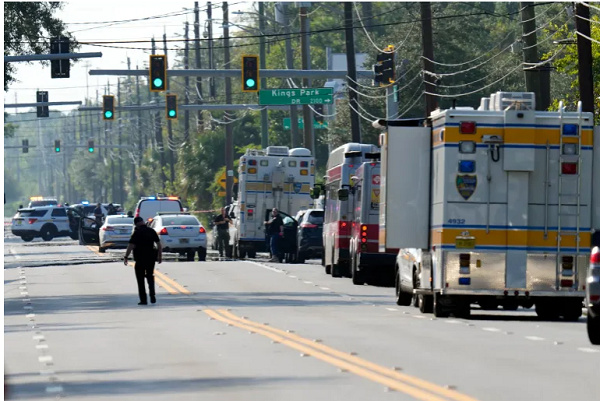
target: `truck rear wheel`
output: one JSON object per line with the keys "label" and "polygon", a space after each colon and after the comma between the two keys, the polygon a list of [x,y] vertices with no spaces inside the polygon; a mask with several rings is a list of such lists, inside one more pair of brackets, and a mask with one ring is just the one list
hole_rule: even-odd
{"label": "truck rear wheel", "polygon": [[365,281],[363,277],[362,271],[358,271],[358,260],[357,255],[354,251],[351,256],[351,271],[352,283],[355,285],[364,285]]}
{"label": "truck rear wheel", "polygon": [[399,305],[404,306],[408,306],[411,304],[412,300],[412,294],[404,291],[402,290],[399,269],[396,273],[395,282],[396,304]]}
{"label": "truck rear wheel", "polygon": [[438,293],[434,293],[433,298],[433,312],[435,317],[440,318],[444,318],[449,317],[449,314],[442,303],[443,296],[442,295]]}
{"label": "truck rear wheel", "polygon": [[536,308],[536,313],[538,317],[544,320],[557,320],[559,317],[559,312],[554,302],[550,302],[546,300],[541,300],[536,302],[535,306]]}
{"label": "truck rear wheel", "polygon": [[334,277],[338,278],[342,277],[341,267],[340,264],[333,264],[331,267],[331,273],[332,277]]}
{"label": "truck rear wheel", "polygon": [[250,250],[248,250],[247,254],[249,259],[250,258],[252,259],[256,258],[256,250],[254,249]]}
{"label": "truck rear wheel", "polygon": [[432,313],[433,311],[433,296],[429,295],[419,294],[417,297],[417,301],[419,309],[421,313]]}
{"label": "truck rear wheel", "polygon": [[600,345],[600,316],[592,316],[588,311],[587,324],[587,331],[590,342],[595,345]]}

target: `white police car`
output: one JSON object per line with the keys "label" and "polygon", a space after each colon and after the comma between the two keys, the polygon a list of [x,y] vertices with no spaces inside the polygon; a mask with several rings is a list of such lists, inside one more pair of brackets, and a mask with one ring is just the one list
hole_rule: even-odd
{"label": "white police car", "polygon": [[123,215],[111,215],[106,217],[104,223],[99,230],[99,252],[104,253],[109,248],[127,248],[129,241],[133,232],[134,226],[133,222],[134,218]]}
{"label": "white police car", "polygon": [[170,212],[156,214],[148,226],[153,228],[159,236],[163,250],[163,252],[171,252],[175,253],[186,254],[188,261],[193,261],[197,251],[200,262],[206,260],[207,246],[207,234],[205,229],[195,216],[193,216],[186,212],[174,213]]}
{"label": "white police car", "polygon": [[28,208],[19,209],[13,218],[11,224],[11,233],[20,237],[27,243],[37,237],[41,237],[44,241],[49,241],[57,237],[72,235],[68,217],[66,212],[66,208],[54,206],[44,206],[40,207]]}

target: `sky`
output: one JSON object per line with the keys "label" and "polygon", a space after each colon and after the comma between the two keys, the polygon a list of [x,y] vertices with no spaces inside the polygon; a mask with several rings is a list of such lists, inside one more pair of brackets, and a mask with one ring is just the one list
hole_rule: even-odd
{"label": "sky", "polygon": [[[65,2],[63,8],[54,15],[67,24],[67,28],[79,42],[92,41],[100,41],[149,40],[154,37],[160,50],[156,54],[163,54],[163,34],[166,33],[168,39],[176,39],[184,36],[184,25],[187,19],[190,25],[190,39],[194,34],[194,0],[175,0],[167,1],[111,0],[95,1],[78,0]],[[70,79],[51,79],[50,66],[42,66],[40,62],[35,61],[29,64],[23,62],[13,63],[19,67],[16,76],[18,82],[14,82],[4,94],[4,104],[21,103],[36,103],[36,90],[45,90],[49,92],[49,101],[84,101],[87,93],[92,98],[96,98],[96,89],[101,97],[108,82],[111,84],[111,94],[116,94],[117,76],[91,76],[87,74],[88,69],[127,69],[127,57],[131,59],[131,68],[146,68],[151,50],[118,49],[86,45],[82,45],[76,52],[102,52],[103,57],[81,59],[76,63],[71,62]],[[213,37],[218,38],[222,33],[222,2],[213,2]],[[240,18],[232,12],[239,11],[252,11],[252,1],[229,0],[230,21],[235,22]],[[200,15],[200,32],[201,38],[207,22],[206,1],[199,1]],[[169,67],[175,59],[175,47],[183,48],[185,44],[170,42],[168,46]],[[168,17],[117,23],[91,24],[89,23],[130,20],[165,15],[173,15]],[[125,46],[151,49],[151,44],[149,43],[115,44],[113,46]],[[51,110],[67,111],[79,106],[51,106]],[[26,112],[29,108],[5,109],[9,113]],[[230,32],[234,31],[235,27],[230,27]]]}

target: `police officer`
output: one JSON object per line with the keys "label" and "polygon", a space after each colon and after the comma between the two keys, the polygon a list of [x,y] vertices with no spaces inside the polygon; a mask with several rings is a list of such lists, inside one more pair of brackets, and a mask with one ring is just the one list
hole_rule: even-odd
{"label": "police officer", "polygon": [[270,245],[272,257],[268,262],[273,262],[280,263],[283,258],[283,255],[280,250],[281,248],[281,241],[283,234],[283,221],[281,217],[278,213],[277,208],[272,208],[272,216],[270,220],[264,222],[267,232],[270,237]]}
{"label": "police officer", "polygon": [[220,257],[223,257],[223,252],[229,257],[227,250],[229,243],[230,238],[229,233],[229,224],[231,223],[231,219],[227,215],[225,206],[221,210],[221,214],[215,217],[214,221],[217,231],[217,247]]}
{"label": "police officer", "polygon": [[[145,224],[143,218],[138,216],[134,218],[135,229],[129,241],[129,244],[124,257],[124,264],[128,266],[128,256],[133,251],[135,263],[135,273],[137,282],[140,301],[137,305],[147,305],[147,299],[144,278],[148,281],[149,292],[151,303],[156,303],[154,276],[154,269],[156,260],[160,264],[162,261],[162,248],[160,240],[156,232]],[[154,249],[154,244],[157,244],[157,250]]]}

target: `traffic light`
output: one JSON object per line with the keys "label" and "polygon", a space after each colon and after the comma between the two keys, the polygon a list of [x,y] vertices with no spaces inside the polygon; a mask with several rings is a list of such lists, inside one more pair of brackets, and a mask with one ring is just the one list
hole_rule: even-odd
{"label": "traffic light", "polygon": [[165,91],[166,89],[167,72],[166,67],[166,62],[167,60],[165,55],[150,55],[149,69],[150,91],[155,92]]}
{"label": "traffic light", "polygon": [[103,95],[103,120],[114,120],[114,114],[115,110],[114,103],[114,96],[112,95]]}
{"label": "traffic light", "polygon": [[390,45],[386,48],[386,52],[382,53],[383,57],[382,64],[382,84],[385,85],[393,84],[395,80],[394,52],[394,46]]}
{"label": "traffic light", "polygon": [[94,140],[92,139],[88,139],[88,151],[89,153],[93,153],[95,149],[94,148]]}
{"label": "traffic light", "polygon": [[[48,102],[48,92],[46,91],[36,91],[36,100],[38,103],[41,102]],[[37,106],[37,117],[49,117],[49,107],[47,106]]]}
{"label": "traffic light", "polygon": [[55,152],[58,153],[61,151],[61,141],[59,140],[55,140],[54,142]]}
{"label": "traffic light", "polygon": [[28,153],[29,149],[28,144],[28,139],[23,139],[22,142],[22,153]]}
{"label": "traffic light", "polygon": [[[60,60],[51,60],[51,78],[70,78],[70,59],[62,59]],[[57,38],[52,38],[50,42],[51,43],[50,50],[50,54],[70,53],[70,39],[65,37],[59,37]]]}
{"label": "traffic light", "polygon": [[242,55],[242,92],[259,92],[259,60],[258,56],[254,55]]}
{"label": "traffic light", "polygon": [[177,95],[173,94],[167,94],[166,97],[166,118],[170,120],[175,120],[178,118],[177,111]]}
{"label": "traffic light", "polygon": [[324,105],[322,104],[316,104],[312,107],[314,107],[315,114],[314,112],[314,118],[317,123],[322,124],[324,121]]}

